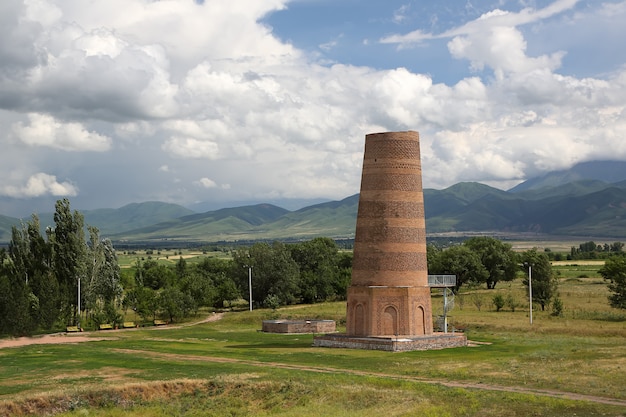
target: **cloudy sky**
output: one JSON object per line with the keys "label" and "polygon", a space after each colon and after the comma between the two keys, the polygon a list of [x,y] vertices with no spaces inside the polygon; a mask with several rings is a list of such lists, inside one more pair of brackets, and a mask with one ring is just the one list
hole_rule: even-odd
{"label": "cloudy sky", "polygon": [[1,0],[0,11],[0,214],[19,216],[54,210],[54,201],[67,196],[76,209],[115,208],[133,202],[157,200],[187,205],[209,200],[214,206],[294,199],[341,199],[359,191],[365,133],[413,129],[420,132],[424,186],[440,189],[461,181],[476,181],[507,189],[528,178],[588,160],[626,160],[626,0],[613,0],[160,0]]}

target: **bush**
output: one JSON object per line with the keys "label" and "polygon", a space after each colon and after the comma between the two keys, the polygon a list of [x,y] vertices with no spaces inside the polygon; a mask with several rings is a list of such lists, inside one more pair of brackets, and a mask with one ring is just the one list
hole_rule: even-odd
{"label": "bush", "polygon": [[512,312],[515,312],[516,307],[518,306],[517,302],[513,296],[512,294],[509,294],[506,299],[506,305],[510,308]]}
{"label": "bush", "polygon": [[280,305],[280,300],[278,296],[273,294],[269,294],[265,299],[263,303],[264,306],[273,310],[276,310]]}
{"label": "bush", "polygon": [[500,294],[497,294],[492,297],[492,302],[496,310],[496,311],[500,311],[504,306],[505,305],[505,301],[504,297]]}
{"label": "bush", "polygon": [[553,301],[552,306],[552,311],[551,315],[553,316],[560,317],[563,315],[563,303],[561,299],[557,296]]}
{"label": "bush", "polygon": [[481,294],[475,293],[473,293],[471,299],[472,297],[472,302],[479,312],[480,311],[483,304],[483,298]]}

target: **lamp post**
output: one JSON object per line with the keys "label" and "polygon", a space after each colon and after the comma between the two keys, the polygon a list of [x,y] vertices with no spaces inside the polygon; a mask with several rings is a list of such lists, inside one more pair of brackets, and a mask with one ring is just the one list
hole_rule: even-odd
{"label": "lamp post", "polygon": [[529,289],[529,316],[530,324],[532,325],[533,319],[533,315],[532,294],[532,264],[528,263],[524,264],[529,267],[528,268],[528,273],[529,281],[528,279]]}
{"label": "lamp post", "polygon": [[78,286],[77,293],[78,291],[77,298],[77,306],[78,310],[77,327],[80,329],[81,300],[81,280],[79,275],[78,280]]}
{"label": "lamp post", "polygon": [[248,265],[244,265],[245,266],[243,267],[248,269],[249,292],[249,311],[253,311],[252,296],[252,266]]}

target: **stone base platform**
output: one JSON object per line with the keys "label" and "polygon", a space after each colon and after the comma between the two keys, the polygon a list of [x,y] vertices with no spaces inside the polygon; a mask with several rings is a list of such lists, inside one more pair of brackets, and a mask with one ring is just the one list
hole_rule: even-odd
{"label": "stone base platform", "polygon": [[439,349],[468,346],[467,335],[460,333],[434,333],[430,335],[406,337],[365,337],[349,336],[345,334],[329,334],[314,337],[313,346],[320,347],[379,350],[397,352]]}
{"label": "stone base platform", "polygon": [[336,331],[336,322],[333,320],[264,320],[262,324],[262,331],[272,333],[288,333],[292,334],[297,333],[330,333]]}

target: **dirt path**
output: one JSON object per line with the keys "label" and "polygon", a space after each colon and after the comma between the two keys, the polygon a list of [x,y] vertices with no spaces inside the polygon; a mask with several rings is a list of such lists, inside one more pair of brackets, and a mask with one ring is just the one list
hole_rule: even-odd
{"label": "dirt path", "polygon": [[[119,338],[113,336],[118,332],[124,332],[136,330],[132,328],[128,329],[107,330],[105,333],[111,336],[94,336],[94,334],[102,335],[104,332],[99,332],[63,333],[58,333],[32,337],[25,337],[6,339],[0,339],[0,349],[7,348],[13,348],[31,345],[52,344],[80,343],[84,342],[108,340],[115,340]],[[225,313],[214,313],[199,321],[177,325],[159,326],[148,328],[143,328],[144,330],[149,329],[168,329],[186,327],[220,320]]]}
{"label": "dirt path", "polygon": [[96,337],[85,335],[84,333],[70,334],[58,333],[60,334],[53,334],[34,337],[24,337],[12,339],[4,339],[0,340],[0,349],[26,346],[30,345],[49,344],[79,343],[91,341],[110,340],[115,340],[115,337]]}
{"label": "dirt path", "polygon": [[[220,363],[239,363],[259,367],[271,367],[312,372],[345,374],[407,380],[430,384],[440,385],[448,387],[529,394],[540,396],[592,402],[626,407],[626,400],[552,390],[478,383],[450,381],[372,372],[324,367],[315,367],[281,363],[227,358],[172,354],[167,354],[150,351],[127,349],[111,349],[116,352],[135,355],[139,354],[165,360],[176,359],[191,361],[202,361]],[[38,344],[78,343],[91,341],[110,340],[115,340],[117,337],[94,337],[92,332],[86,333],[70,334],[62,333],[35,337],[0,340],[0,349]],[[151,329],[177,328],[217,321],[223,317],[224,313],[215,313],[199,321],[173,326],[165,326],[155,327]],[[133,329],[107,331],[107,334],[113,334],[120,331],[128,331]]]}
{"label": "dirt path", "polygon": [[588,395],[554,390],[521,387],[467,382],[461,382],[438,379],[424,378],[372,372],[324,367],[315,367],[281,363],[217,357],[210,357],[189,355],[167,354],[150,351],[127,349],[112,349],[116,352],[135,355],[149,356],[157,359],[170,360],[175,359],[189,361],[199,361],[221,363],[236,363],[259,367],[266,367],[298,370],[311,372],[344,374],[374,377],[405,380],[456,388],[473,389],[528,394],[547,397],[585,401],[626,407],[626,400]]}

